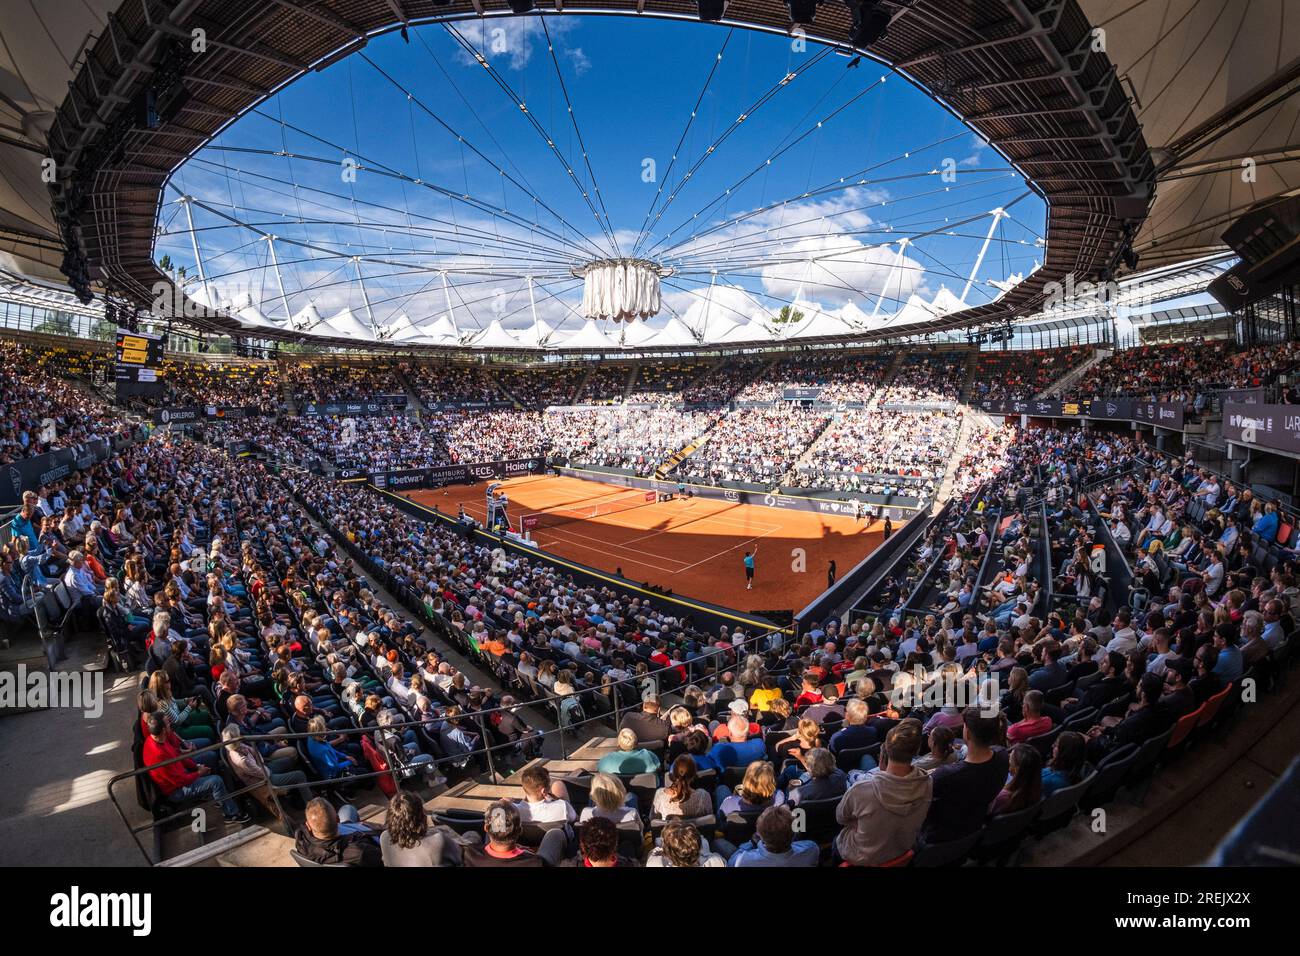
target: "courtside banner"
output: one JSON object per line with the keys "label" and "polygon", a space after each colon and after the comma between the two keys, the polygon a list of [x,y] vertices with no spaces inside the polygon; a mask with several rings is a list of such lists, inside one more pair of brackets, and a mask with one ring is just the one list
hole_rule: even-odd
{"label": "courtside banner", "polygon": [[[723,500],[736,503],[761,505],[773,508],[850,516],[855,513],[855,504],[866,514],[868,509],[875,518],[889,517],[893,521],[905,521],[917,511],[916,506],[885,505],[881,496],[864,495],[846,500],[839,500],[688,484],[689,493],[698,497]],[[673,480],[662,480],[565,467],[554,469],[561,475],[665,493],[677,493],[677,482]]]}
{"label": "courtside banner", "polygon": [[473,480],[499,479],[520,477],[540,472],[544,467],[544,460],[540,457],[490,462],[484,462],[459,465],[436,466],[429,468],[369,473],[370,480],[377,486],[395,490],[410,490],[442,487],[446,485],[467,483]]}
{"label": "courtside banner", "polygon": [[359,401],[346,401],[322,403],[308,403],[301,408],[300,415],[307,417],[332,416],[366,416],[385,415],[406,407],[408,398],[402,394],[392,396],[378,396],[375,400]]}

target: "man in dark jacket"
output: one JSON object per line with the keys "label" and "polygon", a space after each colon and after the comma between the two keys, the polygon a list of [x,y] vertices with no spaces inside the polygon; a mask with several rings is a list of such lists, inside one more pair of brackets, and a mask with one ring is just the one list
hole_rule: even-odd
{"label": "man in dark jacket", "polygon": [[642,708],[641,712],[628,714],[622,718],[622,727],[631,729],[636,734],[637,742],[642,745],[657,742],[662,745],[666,744],[671,731],[668,723],[660,716],[660,702],[658,696],[648,692],[643,698]]}
{"label": "man in dark jacket", "polygon": [[1111,750],[1128,743],[1142,744],[1166,731],[1173,722],[1172,716],[1160,703],[1165,683],[1158,675],[1149,672],[1143,675],[1139,683],[1139,701],[1136,709],[1131,711],[1122,721],[1110,727],[1094,726],[1087,733],[1087,752],[1089,761],[1096,764]]}
{"label": "man in dark jacket", "polygon": [[378,842],[373,834],[358,832],[340,835],[338,815],[333,806],[323,798],[317,797],[309,802],[306,811],[306,821],[295,833],[295,850],[310,861],[323,865],[332,864],[369,867],[382,866],[382,857]]}

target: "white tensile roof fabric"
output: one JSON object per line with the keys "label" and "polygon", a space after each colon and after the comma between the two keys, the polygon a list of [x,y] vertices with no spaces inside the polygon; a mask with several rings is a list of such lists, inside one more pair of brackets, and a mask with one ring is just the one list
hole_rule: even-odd
{"label": "white tensile roof fabric", "polygon": [[518,330],[513,333],[519,344],[524,347],[541,348],[547,345],[555,330],[542,318],[538,317],[533,324]]}
{"label": "white tensile roof fabric", "polygon": [[674,316],[669,322],[650,339],[647,344],[654,346],[686,346],[699,344],[698,339],[681,320]]}
{"label": "white tensile roof fabric", "polygon": [[842,320],[824,311],[809,309],[809,317],[786,335],[785,338],[803,338],[837,336],[850,334],[860,331]]}
{"label": "white tensile roof fabric", "polygon": [[583,315],[592,318],[610,318],[618,320],[652,317],[660,311],[661,303],[658,273],[651,264],[640,261],[612,260],[592,263],[585,268],[581,311]]}
{"label": "white tensile roof fabric", "polygon": [[397,342],[417,337],[420,333],[406,313],[402,313],[398,318],[384,329],[386,341]]}
{"label": "white tensile roof fabric", "polygon": [[479,335],[470,339],[468,344],[476,348],[517,348],[521,345],[518,340],[505,330],[499,319],[494,319],[484,331]]}
{"label": "white tensile roof fabric", "polygon": [[280,324],[267,316],[262,311],[258,305],[254,304],[250,304],[244,308],[240,309],[237,313],[238,318],[243,322],[258,326],[267,326],[275,328],[281,328]]}
{"label": "white tensile roof fabric", "polygon": [[771,341],[774,337],[772,330],[757,320],[752,320],[746,323],[736,325],[717,338],[708,340],[712,342],[731,344],[735,343],[766,342]]}
{"label": "white tensile roof fabric", "polygon": [[344,308],[342,311],[326,320],[321,331],[330,330],[342,337],[366,340],[374,340],[373,330],[353,313],[350,308]]}
{"label": "white tensile roof fabric", "polygon": [[407,340],[415,344],[438,345],[459,345],[460,337],[454,324],[448,315],[443,314],[430,324],[417,326],[419,335]]}
{"label": "white tensile roof fabric", "polygon": [[890,324],[901,325],[934,319],[935,315],[932,306],[914,292],[908,299],[901,310],[890,319]]}
{"label": "white tensile roof fabric", "polygon": [[633,347],[652,344],[661,330],[641,321],[625,324],[623,334],[623,345]]}
{"label": "white tensile roof fabric", "polygon": [[610,338],[598,328],[593,320],[588,319],[580,330],[558,343],[567,348],[618,348],[617,343]]}
{"label": "white tensile roof fabric", "polygon": [[965,307],[959,298],[945,286],[942,286],[931,303],[931,310],[935,313],[941,315],[957,311]]}
{"label": "white tensile roof fabric", "polygon": [[294,315],[290,322],[291,328],[306,330],[313,330],[321,323],[322,318],[314,303],[309,302]]}

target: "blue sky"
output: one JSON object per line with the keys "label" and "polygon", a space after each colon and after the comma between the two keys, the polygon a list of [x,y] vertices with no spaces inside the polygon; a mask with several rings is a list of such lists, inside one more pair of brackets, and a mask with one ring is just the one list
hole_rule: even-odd
{"label": "blue sky", "polygon": [[[267,316],[283,317],[284,306],[256,229],[275,234],[290,313],[312,301],[326,317],[345,307],[366,314],[355,272],[360,267],[375,319],[382,324],[405,312],[418,325],[451,310],[459,326],[470,330],[500,318],[508,329],[528,325],[536,315],[573,330],[582,289],[566,270],[584,260],[633,250],[678,270],[663,286],[666,307],[657,324],[677,314],[695,328],[717,310],[734,321],[760,319],[792,301],[855,326],[880,322],[914,293],[930,301],[942,286],[959,294],[991,222],[988,211],[1018,199],[997,231],[968,302],[975,305],[997,294],[985,281],[1028,272],[1042,257],[1043,204],[997,154],[922,92],[869,60],[850,70],[846,58],[811,44],[797,51],[789,38],[695,23],[603,17],[526,16],[411,29],[410,44],[390,33],[321,73],[306,75],[241,119],[177,171],[168,199],[189,193],[206,272],[224,298],[256,303]],[[157,251],[196,272],[183,209],[172,201],[162,211]],[[900,260],[897,238],[915,239]]]}

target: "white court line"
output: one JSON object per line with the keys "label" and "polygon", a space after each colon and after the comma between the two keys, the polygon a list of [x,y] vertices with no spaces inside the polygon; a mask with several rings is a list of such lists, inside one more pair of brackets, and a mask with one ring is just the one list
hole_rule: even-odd
{"label": "white court line", "polygon": [[[730,523],[736,529],[744,532],[761,531],[765,534],[769,534],[784,530],[784,525],[768,525],[751,523],[739,518],[723,513],[701,516],[692,520],[691,525],[709,521],[714,521]],[[679,526],[661,529],[652,532],[642,537],[631,539],[627,544],[642,541],[660,534],[676,531],[685,526]]]}
{"label": "white court line", "polygon": [[[644,560],[641,556],[648,552],[635,553],[630,556],[617,554],[579,542],[559,538],[552,530],[550,534],[551,542],[576,547],[588,551],[608,556],[622,563],[634,563],[644,567],[648,567],[665,574],[675,574],[680,572],[678,571],[661,567]],[[675,560],[653,553],[647,553],[652,557],[662,560]],[[546,548],[539,536],[534,539],[537,543],[539,548]]]}
{"label": "white court line", "polygon": [[[643,555],[662,561],[685,564],[678,559],[652,552],[637,550],[631,558],[600,549],[579,541],[567,540],[563,535],[573,538],[580,538],[623,550],[629,550],[628,545],[674,530],[669,527],[640,538],[621,544],[571,531],[560,531],[556,529],[545,529],[553,542],[579,547],[625,562],[632,561],[644,567],[648,567],[666,574],[680,574],[782,530],[784,526],[774,525],[761,533],[698,561],[675,570],[664,568],[640,559]],[[719,519],[735,522],[740,520],[722,515],[711,515],[697,520],[704,521]],[[466,510],[481,511],[486,517],[486,507],[467,503]],[[545,546],[535,537],[540,548]]]}
{"label": "white court line", "polygon": [[[553,535],[565,535],[582,539],[611,547],[627,550],[626,543],[615,542],[602,537],[586,535],[579,532],[570,530],[566,527],[562,530],[557,527],[540,529],[544,532]],[[684,565],[686,561],[655,553],[649,553],[653,557],[661,560],[665,560]],[[638,551],[637,553],[648,553]]]}
{"label": "white court line", "polygon": [[[662,567],[640,559],[641,554],[660,560],[672,561],[679,564],[684,563],[676,559],[650,552],[638,551],[631,557],[603,550],[579,541],[568,540],[560,535],[582,538],[612,547],[622,547],[605,539],[587,536],[576,532],[562,531],[555,529],[544,529],[550,540],[555,543],[577,547],[596,553],[602,554],[624,563],[634,561],[644,567],[651,568],[665,574],[676,574],[674,570]],[[467,503],[466,510],[472,512],[481,512],[486,519],[486,507]],[[545,547],[539,535],[533,536],[539,548]]]}
{"label": "white court line", "polygon": [[754,541],[757,541],[773,532],[767,532],[741,542],[733,546],[685,567],[674,573],[682,573],[690,570],[695,567],[738,549]]}

